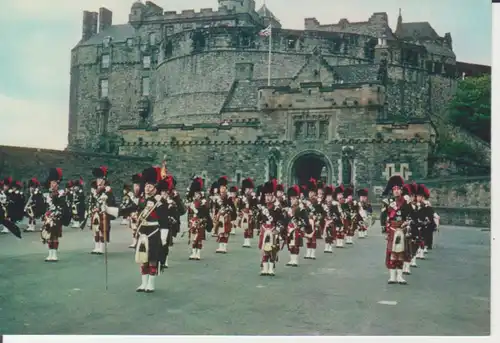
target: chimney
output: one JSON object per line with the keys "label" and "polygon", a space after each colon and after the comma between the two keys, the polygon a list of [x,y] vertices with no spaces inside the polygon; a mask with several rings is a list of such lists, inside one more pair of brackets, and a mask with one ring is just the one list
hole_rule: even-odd
{"label": "chimney", "polygon": [[82,32],[82,41],[85,41],[89,39],[96,34],[97,34],[97,31],[98,13],[96,12],[83,11]]}
{"label": "chimney", "polygon": [[102,6],[99,10],[99,32],[101,32],[106,29],[112,26],[112,11],[109,10],[103,7]]}

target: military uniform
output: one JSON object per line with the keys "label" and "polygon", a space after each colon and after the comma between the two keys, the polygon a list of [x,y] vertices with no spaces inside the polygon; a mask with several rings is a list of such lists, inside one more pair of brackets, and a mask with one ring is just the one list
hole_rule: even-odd
{"label": "military uniform", "polygon": [[189,240],[192,249],[191,254],[189,257],[190,260],[201,260],[201,251],[203,247],[203,241],[206,240],[206,232],[211,232],[213,225],[209,209],[209,202],[203,195],[203,180],[200,178],[195,178],[191,183],[187,197],[188,201],[188,218]]}
{"label": "military uniform", "polygon": [[298,260],[300,249],[303,245],[303,239],[305,234],[313,234],[312,228],[309,223],[309,216],[302,199],[300,197],[301,190],[299,186],[295,185],[288,189],[287,193],[289,200],[287,211],[286,242],[290,256],[290,261],[285,265],[296,267],[298,266]]}
{"label": "military uniform", "polygon": [[358,203],[358,207],[359,211],[358,212],[359,216],[358,223],[358,238],[366,238],[368,229],[371,227],[372,221],[372,213],[373,211],[372,206],[368,199],[368,189],[364,188],[357,191],[357,194],[359,198]]}
{"label": "military uniform", "polygon": [[341,216],[341,210],[340,205],[334,198],[335,193],[332,186],[328,186],[324,188],[325,201],[323,207],[325,214],[324,232],[325,246],[324,253],[333,253],[333,246],[337,238],[337,228],[342,227]]}
{"label": "military uniform", "polygon": [[34,232],[36,225],[36,220],[41,218],[46,211],[46,207],[45,200],[41,191],[40,188],[41,185],[37,178],[34,177],[28,181],[29,193],[29,197],[26,203],[24,210],[25,214],[28,218],[28,226],[24,231],[30,232]]}
{"label": "military uniform", "polygon": [[82,178],[78,180],[74,180],[72,183],[72,204],[71,208],[72,212],[72,216],[73,228],[80,228],[85,218],[86,207],[85,200],[85,194],[83,188],[84,183]]}
{"label": "military uniform", "polygon": [[251,240],[254,236],[254,230],[259,227],[255,227],[255,221],[254,214],[258,205],[258,200],[255,193],[253,192],[254,186],[253,180],[249,178],[242,180],[240,201],[238,206],[239,222],[238,227],[242,229],[244,237],[243,247],[247,248],[251,248]]}
{"label": "military uniform", "polygon": [[61,168],[53,168],[49,170],[49,174],[47,180],[47,187],[49,190],[45,201],[47,205],[47,210],[44,216],[43,226],[41,234],[42,242],[48,245],[49,252],[48,257],[44,260],[47,262],[54,262],[58,261],[57,252],[59,248],[59,241],[62,236],[62,227],[70,224],[71,218],[71,211],[67,204],[64,191],[57,188],[63,178],[63,174]]}
{"label": "military uniform", "polygon": [[217,229],[217,233],[218,237],[217,239],[219,246],[215,253],[220,253],[227,254],[227,246],[232,226],[232,221],[236,219],[237,213],[236,208],[233,201],[227,193],[227,186],[228,182],[227,177],[224,176],[219,178],[218,183],[218,188],[221,196],[217,199],[218,203],[218,210],[216,216],[216,220],[214,221],[214,225]]}
{"label": "military uniform", "polygon": [[96,255],[102,255],[104,252],[105,244],[110,243],[111,222],[114,218],[103,211],[105,205],[109,207],[114,207],[116,202],[111,188],[106,179],[108,171],[107,167],[101,166],[102,167],[92,169],[92,173],[96,180],[97,189],[91,195],[91,205],[89,209],[91,224],[91,228],[94,239],[94,249],[89,253]]}
{"label": "military uniform", "polygon": [[403,284],[407,283],[403,276],[403,266],[406,254],[405,249],[405,237],[409,230],[409,222],[411,213],[411,209],[402,193],[404,181],[400,176],[392,176],[389,180],[385,190],[382,194],[388,194],[392,191],[395,195],[388,200],[386,230],[387,234],[386,257],[386,267],[388,268],[390,276],[388,283],[392,284],[396,283]]}

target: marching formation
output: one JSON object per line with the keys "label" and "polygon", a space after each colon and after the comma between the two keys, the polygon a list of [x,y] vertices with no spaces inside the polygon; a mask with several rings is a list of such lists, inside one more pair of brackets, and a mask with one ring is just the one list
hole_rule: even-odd
{"label": "marching formation", "polygon": [[[8,177],[0,183],[0,224],[3,233],[11,232],[21,239],[18,223],[28,216],[29,225],[25,231],[35,231],[36,222],[42,220],[41,239],[48,248],[47,262],[57,262],[59,245],[64,226],[83,229],[90,228],[94,245],[91,255],[107,255],[107,246],[110,242],[112,220],[120,218],[131,230],[132,243],[129,247],[135,249],[135,262],[140,265],[141,283],[136,292],[154,293],[156,277],[168,267],[168,259],[174,236],[188,234],[191,251],[189,260],[198,261],[202,259],[203,243],[209,233],[217,239],[218,247],[214,253],[229,254],[228,243],[237,230],[243,232],[242,248],[251,248],[256,243],[259,251],[260,275],[274,276],[279,255],[286,247],[289,259],[285,266],[298,267],[301,251],[304,259],[316,260],[320,241],[326,257],[335,249],[354,244],[353,237],[366,238],[372,223],[372,207],[368,199],[368,189],[357,189],[345,185],[331,186],[311,178],[306,184],[286,187],[274,179],[256,187],[251,177],[244,179],[240,185],[230,185],[230,180],[225,176],[220,177],[205,193],[203,178],[194,176],[183,201],[176,187],[176,182],[163,163],[162,167],[151,167],[131,176],[132,185],[124,185],[121,203],[117,203],[107,178],[108,172],[106,166],[92,169],[94,180],[90,183],[91,191],[87,198],[83,193],[83,179],[67,182],[64,190],[59,190],[63,177],[62,169],[51,168],[44,186],[49,191],[43,194],[41,184],[35,177],[28,181],[27,201],[23,193],[23,184]],[[387,240],[386,265],[390,273],[389,283],[407,284],[403,276],[411,273],[410,269],[417,266],[416,260],[425,258],[427,251],[432,248],[432,236],[440,221],[429,202],[430,193],[425,185],[405,184],[401,176],[390,177],[385,191],[381,216],[381,224]],[[181,217],[187,212],[187,232],[181,232]]]}

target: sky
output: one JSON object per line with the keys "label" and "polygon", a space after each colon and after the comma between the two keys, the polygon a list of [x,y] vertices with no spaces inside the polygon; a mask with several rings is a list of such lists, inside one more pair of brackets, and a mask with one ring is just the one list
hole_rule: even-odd
{"label": "sky", "polygon": [[[113,24],[126,23],[133,0],[0,0],[0,41],[2,45],[0,53],[0,115],[2,126],[0,133],[0,145],[31,147],[63,150],[67,145],[70,69],[70,51],[77,43],[81,36],[82,14],[84,10],[98,11],[101,6],[113,10]],[[459,61],[491,65],[491,0],[345,0],[266,0],[267,6],[280,20],[284,28],[303,29],[304,17],[316,17],[322,24],[335,23],[346,17],[350,22],[365,21],[375,12],[388,12],[389,25],[395,30],[398,13],[401,7],[404,22],[429,21],[440,36],[447,32],[451,33],[455,52]],[[165,11],[217,7],[218,0],[155,0],[156,4],[162,6]],[[264,0],[256,0],[257,8],[263,4]]]}

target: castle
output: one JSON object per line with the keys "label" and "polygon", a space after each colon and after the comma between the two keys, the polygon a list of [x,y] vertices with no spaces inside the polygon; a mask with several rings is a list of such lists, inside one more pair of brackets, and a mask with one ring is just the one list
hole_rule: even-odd
{"label": "castle", "polygon": [[[98,12],[84,12],[82,38],[72,51],[71,68],[69,132],[69,150],[93,150],[100,137],[121,137],[116,149],[120,155],[151,156],[158,164],[165,155],[169,168],[181,184],[186,185],[193,174],[201,175],[208,183],[225,174],[238,184],[244,177],[253,176],[258,184],[274,177],[287,184],[303,182],[311,177],[320,178],[329,183],[351,183],[377,193],[391,175],[400,174],[406,179],[423,179],[428,173],[427,158],[436,140],[431,115],[442,113],[456,87],[458,71],[450,32],[440,37],[428,22],[404,23],[400,12],[395,32],[389,27],[387,13],[375,13],[365,22],[350,22],[345,18],[334,24],[320,24],[316,18],[305,18],[304,30],[283,29],[277,17],[265,6],[256,11],[255,0],[220,0],[218,9],[185,10],[180,13],[170,12],[149,1],[132,4],[128,24],[112,25],[112,11],[102,7]],[[268,81],[269,38],[258,33],[268,26],[272,25],[270,85]]]}

